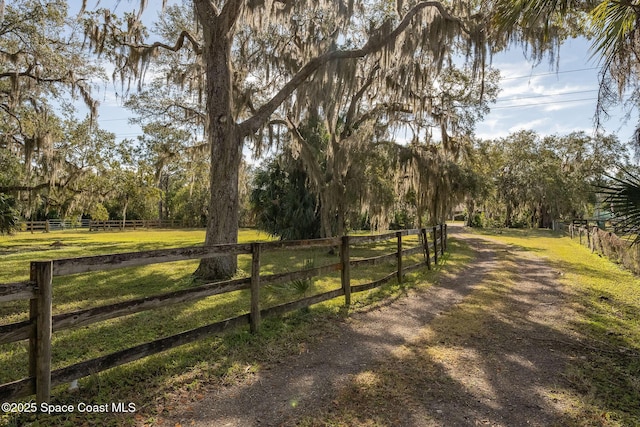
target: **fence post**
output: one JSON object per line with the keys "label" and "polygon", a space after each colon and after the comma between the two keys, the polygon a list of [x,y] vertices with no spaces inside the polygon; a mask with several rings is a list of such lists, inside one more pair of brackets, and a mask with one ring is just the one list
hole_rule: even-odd
{"label": "fence post", "polygon": [[433,226],[433,236],[434,256],[434,265],[437,265],[438,260],[438,256],[437,239],[438,241],[437,234],[437,227],[435,226]]}
{"label": "fence post", "polygon": [[421,233],[423,237],[423,243],[425,252],[426,262],[428,269],[431,270],[431,264],[429,248],[428,239],[428,234],[426,228],[421,228]]}
{"label": "fence post", "polygon": [[[37,332],[38,302],[37,295],[29,301],[30,306],[29,319],[32,329],[29,338],[28,348],[29,362],[28,369],[29,373],[29,377],[36,378],[36,370],[37,362],[36,364]],[[37,279],[36,274],[35,262],[31,262],[30,267],[30,281],[35,283]],[[35,388],[30,391],[35,395]]]}
{"label": "fence post", "polygon": [[45,223],[45,232],[48,233],[50,232],[50,227],[49,220],[46,220]]}
{"label": "fence post", "polygon": [[402,256],[402,234],[401,230],[396,232],[397,242],[397,280],[400,285],[402,282],[402,271],[403,267]]}
{"label": "fence post", "polygon": [[250,287],[251,295],[250,324],[250,329],[251,333],[256,333],[259,331],[260,323],[260,306],[259,302],[260,296],[260,259],[261,247],[260,243],[255,242],[251,244],[252,250],[251,281]]}
{"label": "fence post", "polygon": [[602,238],[602,234],[605,232],[602,230],[598,229],[597,232],[598,239],[598,243],[600,248],[600,251],[602,255],[605,255],[605,251]]}
{"label": "fence post", "polygon": [[448,230],[446,222],[444,225],[444,249],[447,250],[448,242]]}
{"label": "fence post", "polygon": [[582,227],[580,227],[578,228],[579,236],[579,242],[582,246]]}
{"label": "fence post", "polygon": [[341,282],[344,293],[345,299],[345,305],[349,306],[351,302],[350,270],[349,240],[349,236],[342,236],[342,242],[340,252],[341,262],[342,266],[341,275]]}
{"label": "fence post", "polygon": [[445,246],[444,227],[444,226],[441,222],[440,227],[440,236],[441,242],[440,246],[441,250],[441,255],[444,255]]}
{"label": "fence post", "polygon": [[[30,373],[36,377],[36,400],[38,404],[45,402],[49,402],[51,391],[51,348],[52,326],[52,285],[53,261],[45,261],[43,262],[32,262],[31,267],[32,275],[35,279],[37,288],[37,295],[35,300],[32,300],[31,311],[32,317],[35,313],[35,336],[30,341]],[[37,313],[33,312],[34,308]]]}

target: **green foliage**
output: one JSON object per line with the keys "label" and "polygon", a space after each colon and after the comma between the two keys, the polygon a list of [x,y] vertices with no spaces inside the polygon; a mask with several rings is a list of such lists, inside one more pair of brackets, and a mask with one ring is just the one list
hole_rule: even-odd
{"label": "green foliage", "polygon": [[103,76],[102,70],[84,48],[75,17],[68,17],[68,1],[15,0],[7,3],[1,1],[0,24],[0,163],[5,166],[7,157],[14,156],[10,170],[1,168],[0,183],[8,193],[17,194],[18,189],[22,192],[16,207],[28,218],[33,211],[48,212],[55,209],[62,217],[79,212],[79,200],[87,195],[78,185],[96,165],[92,160],[92,142],[85,137],[79,145],[77,128],[81,126],[71,119],[75,111],[72,99],[82,99],[92,114],[96,114],[96,103],[91,94],[91,84]]}
{"label": "green foliage", "polygon": [[[309,278],[307,279],[300,279],[292,281],[289,285],[291,289],[295,291],[296,294],[304,297],[311,288],[314,282],[314,278]],[[305,270],[315,268],[316,264],[315,259],[305,259],[303,263],[302,269]]]}
{"label": "green foliage", "polygon": [[630,236],[634,245],[640,244],[640,174],[630,172],[624,169],[622,177],[609,177],[611,182],[599,185],[599,192],[605,196],[603,204],[612,214],[617,234]]}
{"label": "green foliage", "polygon": [[257,170],[254,179],[254,186],[249,200],[256,215],[257,226],[261,229],[284,240],[290,240],[316,238],[320,236],[320,220],[318,210],[318,199],[306,188],[307,176],[299,162],[282,155],[277,158],[273,159]]}
{"label": "green foliage", "polygon": [[20,158],[9,150],[4,148],[0,144],[0,186],[10,187],[11,186],[18,185],[21,181],[23,177],[24,169],[20,162]]}
{"label": "green foliage", "polygon": [[[306,297],[308,293],[314,285],[315,277],[304,279],[297,279],[287,283],[269,286],[277,294],[288,295],[292,295],[298,298]],[[316,267],[316,258],[308,258],[304,260],[300,269],[303,270],[311,269]]]}
{"label": "green foliage", "polygon": [[15,207],[15,200],[11,197],[5,194],[0,193],[0,234],[11,234],[17,227],[19,219],[18,212]]}
{"label": "green foliage", "polygon": [[627,160],[626,147],[614,136],[589,136],[582,132],[573,133],[565,136],[551,136],[542,138],[532,131],[521,131],[499,140],[478,142],[475,148],[472,165],[479,186],[468,204],[471,219],[481,212],[489,219],[503,218],[503,227],[536,227],[549,228],[553,219],[570,219],[584,216],[593,211],[596,201],[594,187],[603,181],[608,170],[614,169]]}
{"label": "green foliage", "polygon": [[107,209],[105,208],[103,204],[99,203],[96,203],[91,209],[89,213],[89,216],[90,214],[92,220],[99,221],[105,221],[109,220],[109,213]]}
{"label": "green foliage", "polygon": [[284,149],[277,155],[265,163],[254,172],[252,189],[249,196],[249,203],[254,214],[257,227],[285,240],[317,238],[321,236],[321,225],[322,198],[312,183],[320,179],[314,174],[325,166],[322,156],[327,150],[328,136],[320,120],[316,118],[306,121],[297,131],[304,144],[297,153],[291,146]]}

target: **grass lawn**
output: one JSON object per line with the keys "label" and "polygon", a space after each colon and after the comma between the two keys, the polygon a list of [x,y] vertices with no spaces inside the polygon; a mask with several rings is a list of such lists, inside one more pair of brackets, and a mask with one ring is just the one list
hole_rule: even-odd
{"label": "grass lawn", "polygon": [[[331,329],[331,319],[344,315],[343,298],[336,299],[286,316],[287,321],[265,320],[260,334],[252,335],[245,329],[184,346],[81,380],[79,390],[71,392],[61,387],[54,391],[54,403],[86,402],[95,403],[134,402],[138,409],[136,416],[108,417],[102,414],[70,414],[56,417],[55,425],[82,422],[119,425],[151,422],[164,395],[186,389],[198,390],[203,381],[230,382],[259,368],[259,364],[296,352],[324,330],[323,325]],[[249,291],[239,291],[160,309],[143,312],[71,330],[56,332],[53,337],[53,369],[79,362],[248,312],[249,306]],[[144,250],[201,245],[204,239],[204,230],[154,230],[150,231],[100,232],[70,231],[0,236],[0,284],[28,279],[29,261]],[[197,284],[191,275],[197,266],[197,261],[184,261],[54,278],[53,314],[61,313],[188,288]],[[339,257],[322,248],[309,250],[283,250],[263,253],[261,274],[270,274],[297,270],[310,262],[317,266],[339,262]],[[340,272],[314,280],[308,290],[293,286],[268,286],[261,294],[263,308],[300,298],[302,293],[311,295],[340,287]],[[0,383],[27,377],[27,342],[0,346]],[[7,324],[28,318],[28,301],[19,301],[0,305],[0,324]],[[371,257],[395,251],[396,240],[352,247],[351,258]],[[351,273],[353,285],[377,279],[393,271],[395,266],[391,264],[355,269]],[[402,291],[402,286],[391,284],[382,289],[353,295],[353,308]],[[251,230],[241,230],[239,242],[271,240],[268,235]],[[0,414],[0,423],[17,425],[34,420],[27,417],[14,418]],[[250,271],[250,255],[239,256],[239,277]],[[404,238],[406,248],[418,245],[417,235]],[[52,420],[40,416],[34,425],[50,425]],[[421,254],[405,260],[405,266],[422,260]],[[405,286],[410,286],[421,274],[412,274]]]}

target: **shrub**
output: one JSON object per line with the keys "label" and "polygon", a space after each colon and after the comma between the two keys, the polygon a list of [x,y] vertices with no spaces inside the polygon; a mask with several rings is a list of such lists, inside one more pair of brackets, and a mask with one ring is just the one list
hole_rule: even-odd
{"label": "shrub", "polygon": [[18,212],[15,207],[15,199],[5,194],[0,193],[0,234],[10,234],[17,229],[18,225],[19,217]]}

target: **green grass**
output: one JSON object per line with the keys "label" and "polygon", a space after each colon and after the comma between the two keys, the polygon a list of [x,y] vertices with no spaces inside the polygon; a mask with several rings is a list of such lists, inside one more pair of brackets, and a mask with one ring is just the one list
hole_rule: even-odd
{"label": "green grass", "polygon": [[[156,399],[186,388],[199,389],[201,384],[212,381],[231,382],[239,376],[247,375],[264,363],[295,352],[323,331],[332,328],[330,320],[345,314],[342,297],[290,315],[285,320],[266,320],[259,335],[251,335],[244,329],[165,352],[82,380],[80,391],[71,394],[62,387],[54,392],[54,401],[65,403],[80,401],[99,403],[116,401],[135,401],[141,410],[137,415],[151,419],[158,410]],[[197,301],[135,314],[75,329],[56,332],[53,338],[53,369],[58,368],[245,313],[249,307],[249,291],[238,291]],[[22,234],[0,237],[0,282],[12,282],[28,279],[29,261],[196,245],[203,244],[204,232],[200,230],[155,230],[115,232],[61,232],[46,234]],[[54,278],[53,314],[61,313],[188,288],[195,285],[192,275],[198,261],[185,261]],[[311,260],[315,266],[336,263],[340,259],[325,249],[268,251],[262,254],[261,274],[270,274],[298,270]],[[0,383],[11,381],[27,376],[27,342],[0,346]],[[392,295],[398,295],[420,276],[412,273],[404,286],[392,283],[381,290],[353,295],[353,310]],[[301,298],[294,285],[287,287],[266,286],[261,293],[262,306],[266,307]],[[395,266],[390,264],[351,270],[352,284],[364,283],[381,277],[394,270]],[[0,325],[27,319],[28,309],[26,301],[0,305]],[[356,259],[395,251],[396,240],[352,247],[351,256]],[[340,287],[340,272],[335,273],[314,280],[305,293],[311,295]],[[241,230],[239,242],[270,240],[268,235],[250,230]],[[250,271],[250,256],[239,256],[239,277]],[[78,413],[56,418],[56,424],[68,422],[72,425],[77,421]],[[19,423],[33,420],[3,416],[0,423]],[[108,425],[106,416],[94,415],[87,421]],[[405,238],[405,248],[417,245],[417,236]],[[136,421],[130,417],[119,417],[113,425]],[[405,266],[422,259],[417,255],[405,261]],[[43,426],[52,420],[39,418]],[[57,246],[50,246],[54,242],[62,242]]]}

